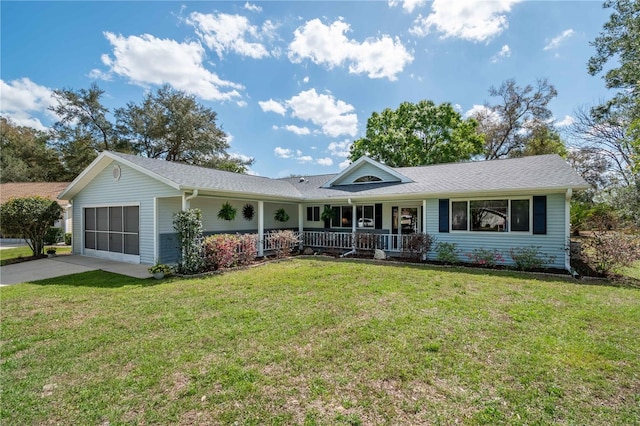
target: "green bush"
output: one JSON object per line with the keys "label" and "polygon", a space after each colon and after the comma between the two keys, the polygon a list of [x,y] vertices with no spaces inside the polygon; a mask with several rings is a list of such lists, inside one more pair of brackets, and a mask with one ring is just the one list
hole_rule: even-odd
{"label": "green bush", "polygon": [[436,245],[437,260],[444,263],[451,264],[458,263],[459,261],[457,250],[457,245],[458,244],[454,243],[441,242]]}
{"label": "green bush", "polygon": [[65,245],[71,245],[72,243],[72,233],[65,233],[64,238]]}
{"label": "green bush", "polygon": [[509,250],[510,256],[516,265],[516,268],[520,270],[530,270],[543,268],[554,262],[555,258],[554,256],[549,256],[542,254],[539,247],[531,246],[532,247],[513,248]]}
{"label": "green bush", "polygon": [[50,245],[58,243],[63,241],[64,237],[64,233],[62,229],[58,227],[50,227],[45,235],[44,242],[45,244]]}

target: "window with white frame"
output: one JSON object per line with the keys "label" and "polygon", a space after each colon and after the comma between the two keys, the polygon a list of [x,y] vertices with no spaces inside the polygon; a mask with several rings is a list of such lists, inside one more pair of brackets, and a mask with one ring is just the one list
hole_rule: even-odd
{"label": "window with white frame", "polygon": [[365,205],[356,207],[357,225],[358,228],[375,228],[375,210],[374,205]]}
{"label": "window with white frame", "polygon": [[332,206],[333,213],[333,217],[331,223],[331,228],[338,228],[342,227],[347,228],[352,228],[353,216],[353,206]]}
{"label": "window with white frame", "polygon": [[529,198],[524,199],[495,199],[451,201],[451,231],[457,231],[488,232],[530,232],[531,228],[531,202]]}
{"label": "window with white frame", "polygon": [[320,221],[320,207],[318,206],[311,206],[307,207],[307,221],[313,222],[317,222]]}

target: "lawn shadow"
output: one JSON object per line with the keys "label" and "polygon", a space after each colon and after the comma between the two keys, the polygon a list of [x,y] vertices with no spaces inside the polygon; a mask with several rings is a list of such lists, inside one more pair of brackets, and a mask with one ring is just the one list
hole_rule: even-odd
{"label": "lawn shadow", "polygon": [[100,270],[95,270],[45,279],[34,281],[29,281],[28,283],[42,286],[57,285],[79,287],[104,288],[119,288],[127,286],[149,287],[157,285],[162,283],[167,280],[156,280],[152,278],[144,279],[132,277]]}

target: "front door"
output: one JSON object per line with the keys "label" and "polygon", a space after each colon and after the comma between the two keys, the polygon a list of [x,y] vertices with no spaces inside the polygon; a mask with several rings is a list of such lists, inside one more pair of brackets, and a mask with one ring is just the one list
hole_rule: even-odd
{"label": "front door", "polygon": [[392,238],[391,249],[397,251],[401,251],[403,246],[402,241],[404,236],[421,232],[420,207],[412,207],[394,206],[392,209]]}

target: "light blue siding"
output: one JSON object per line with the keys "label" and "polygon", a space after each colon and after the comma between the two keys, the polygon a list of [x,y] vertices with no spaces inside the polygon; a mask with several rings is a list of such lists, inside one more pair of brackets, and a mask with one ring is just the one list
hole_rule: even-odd
{"label": "light blue siding", "polygon": [[[439,210],[438,205],[438,199],[427,199],[427,232],[435,237],[438,242],[457,243],[460,261],[468,261],[465,253],[470,253],[475,249],[497,249],[503,256],[506,264],[514,264],[509,254],[509,249],[535,246],[540,247],[540,251],[546,255],[554,257],[554,262],[549,267],[564,269],[565,265],[565,251],[566,247],[565,234],[565,194],[549,194],[547,198],[547,234],[541,235],[535,235],[527,233],[508,232],[504,233],[482,232],[460,232],[440,233],[438,227]],[[433,250],[429,255],[430,259],[435,259],[436,254]]]}
{"label": "light blue siding", "polygon": [[127,205],[139,205],[139,228],[140,262],[144,264],[151,264],[155,263],[154,236],[154,221],[155,197],[178,196],[180,192],[161,182],[120,163],[121,175],[119,180],[115,180],[112,173],[113,167],[117,163],[113,162],[103,170],[85,187],[73,198],[73,253],[78,254],[83,253],[83,207]]}

